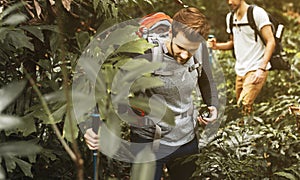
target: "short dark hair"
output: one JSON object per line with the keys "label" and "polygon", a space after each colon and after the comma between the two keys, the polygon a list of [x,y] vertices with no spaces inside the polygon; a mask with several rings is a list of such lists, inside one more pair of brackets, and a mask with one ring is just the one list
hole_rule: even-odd
{"label": "short dark hair", "polygon": [[188,40],[195,42],[196,41],[200,41],[207,38],[207,37],[210,27],[205,16],[201,13],[199,9],[192,7],[187,7],[189,8],[184,8],[180,10],[173,16],[172,29],[172,34],[174,38],[178,33],[179,32],[183,32]]}

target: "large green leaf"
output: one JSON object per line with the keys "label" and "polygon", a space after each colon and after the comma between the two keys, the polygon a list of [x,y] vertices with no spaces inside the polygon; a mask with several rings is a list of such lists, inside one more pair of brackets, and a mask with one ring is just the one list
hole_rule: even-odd
{"label": "large green leaf", "polygon": [[78,46],[81,52],[82,50],[83,52],[83,50],[86,46],[88,43],[90,39],[89,33],[85,31],[77,33],[76,34],[76,38]]}
{"label": "large green leaf", "polygon": [[23,90],[26,84],[26,81],[17,81],[19,82],[14,82],[6,86],[1,89],[0,90],[0,113],[18,96]]}
{"label": "large green leaf", "polygon": [[32,43],[30,42],[31,40],[31,38],[25,35],[24,31],[15,29],[15,30],[10,31],[7,35],[8,43],[15,47],[16,49],[23,48],[27,48],[33,51],[34,51],[34,47]]}
{"label": "large green leaf", "polygon": [[156,87],[160,87],[164,85],[164,84],[161,80],[160,78],[154,77],[141,77],[139,78],[135,81],[131,87],[131,91],[133,92],[137,92],[143,90]]}
{"label": "large green leaf", "polygon": [[6,129],[10,129],[18,126],[21,124],[22,124],[22,122],[20,118],[18,117],[7,115],[0,115],[0,130]]}
{"label": "large green leaf", "polygon": [[24,174],[29,177],[33,177],[33,175],[31,171],[31,169],[32,165],[29,163],[16,157],[12,156],[7,156],[3,159],[5,159],[6,168],[8,172],[13,172],[13,171],[16,167],[16,165],[18,165]]}
{"label": "large green leaf", "polygon": [[5,172],[1,165],[0,166],[0,179],[5,179],[6,175],[5,176]]}
{"label": "large green leaf", "polygon": [[138,97],[134,97],[129,100],[130,106],[135,107],[137,107],[145,111],[146,114],[149,115],[150,119],[152,117],[155,119],[160,120],[172,126],[175,125],[175,119],[174,112],[168,108],[165,104],[153,98],[146,98]]}
{"label": "large green leaf", "polygon": [[[6,36],[9,31],[9,29],[5,27],[0,27],[0,43],[4,43],[6,39]],[[1,48],[3,48],[2,46]]]}
{"label": "large green leaf", "polygon": [[36,105],[37,109],[36,108],[32,114],[32,117],[35,118],[36,118],[43,121],[44,124],[51,124],[51,123],[48,116],[44,110],[45,109],[40,108],[42,107],[37,106]]}
{"label": "large green leaf", "polygon": [[1,20],[6,16],[17,9],[21,7],[26,3],[24,2],[19,2],[21,3],[17,3],[13,5],[9,6],[1,13],[0,14],[0,20]]}
{"label": "large green leaf", "polygon": [[33,178],[33,175],[31,171],[32,164],[29,163],[23,160],[18,158],[14,158],[15,160],[15,161],[25,175],[25,176]]}
{"label": "large green leaf", "polygon": [[38,29],[45,30],[46,30],[57,33],[61,33],[60,29],[59,29],[58,25],[42,25],[38,26]]}
{"label": "large green leaf", "polygon": [[127,97],[128,97],[130,90],[131,86],[134,82],[136,80],[143,76],[145,74],[152,72],[157,69],[163,64],[159,63],[151,63],[144,59],[139,59],[135,60],[129,61],[124,65],[123,66],[119,68],[126,71],[118,71],[118,74],[114,76],[112,83],[112,92],[116,95],[113,97],[113,101],[117,101],[117,102]]}
{"label": "large green leaf", "polygon": [[41,152],[40,154],[46,158],[44,158],[46,162],[46,163],[50,163],[50,161],[54,161],[58,159],[55,153],[55,150],[51,149],[46,149],[44,148]]}
{"label": "large green leaf", "polygon": [[286,172],[275,172],[274,174],[279,176],[282,177],[283,177],[290,180],[297,180],[297,179],[293,174]]}
{"label": "large green leaf", "polygon": [[5,20],[1,23],[4,25],[17,25],[25,21],[26,21],[26,16],[22,14],[14,14],[12,15],[11,15],[4,19]]}
{"label": "large green leaf", "polygon": [[77,126],[77,122],[75,117],[73,113],[72,112],[70,116],[66,116],[64,123],[63,136],[64,137],[70,142],[72,142],[76,139],[77,139],[79,131],[78,127]]}
{"label": "large green leaf", "polygon": [[160,63],[151,63],[147,61],[146,61],[132,60],[134,61],[130,61],[121,67],[119,68],[127,71],[116,71],[119,73],[114,77],[113,82],[114,84],[121,85],[126,82],[128,83],[132,83],[137,79],[148,73],[148,74],[161,67],[162,64]]}
{"label": "large green leaf", "polygon": [[116,53],[123,52],[131,53],[135,53],[144,54],[145,51],[153,47],[154,47],[154,45],[150,43],[149,43],[144,39],[137,39],[139,40],[132,41],[124,44],[119,47],[116,51]]}
{"label": "large green leaf", "polygon": [[107,120],[105,124],[107,126],[102,126],[99,130],[99,138],[101,150],[103,152],[110,157],[112,157],[115,155],[119,148],[121,144],[121,122],[119,119],[119,118],[113,110],[109,110],[108,115],[106,120]]}
{"label": "large green leaf", "polygon": [[95,12],[100,2],[100,0],[93,0],[93,8]]}
{"label": "large green leaf", "polygon": [[134,33],[138,31],[138,26],[126,25],[128,26],[123,27],[119,26],[119,27],[116,26],[114,31],[110,33],[111,32],[106,32],[108,33],[108,37],[102,41],[101,47],[102,45],[103,49],[104,47],[108,47],[112,45],[118,45],[120,46],[131,41],[133,41],[139,39],[139,37]]}
{"label": "large green leaf", "polygon": [[63,119],[64,114],[65,116],[66,110],[66,106],[68,105],[64,104],[62,105],[52,113],[53,119],[54,117],[55,122],[58,122]]}
{"label": "large green leaf", "polygon": [[18,141],[20,142],[16,142],[2,143],[0,147],[0,155],[3,156],[16,156],[14,155],[22,156],[26,156],[36,154],[40,152],[42,148],[39,146],[35,144],[37,143],[22,141]]}
{"label": "large green leaf", "polygon": [[42,31],[43,29],[39,26],[21,26],[20,28],[29,32],[36,37],[42,42],[44,42],[44,36]]}
{"label": "large green leaf", "polygon": [[7,172],[13,172],[13,171],[16,167],[16,163],[13,158],[13,156],[4,156],[5,164]]}

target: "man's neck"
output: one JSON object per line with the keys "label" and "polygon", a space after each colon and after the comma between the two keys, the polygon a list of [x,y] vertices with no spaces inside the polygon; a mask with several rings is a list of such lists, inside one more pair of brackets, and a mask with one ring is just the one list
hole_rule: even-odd
{"label": "man's neck", "polygon": [[238,20],[241,20],[245,13],[246,13],[248,6],[249,6],[246,2],[242,1],[240,6],[237,10],[236,12],[236,16]]}

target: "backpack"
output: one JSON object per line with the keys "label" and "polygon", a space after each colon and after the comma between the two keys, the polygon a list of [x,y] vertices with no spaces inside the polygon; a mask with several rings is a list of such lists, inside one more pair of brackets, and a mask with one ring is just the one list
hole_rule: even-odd
{"label": "backpack", "polygon": [[[285,58],[285,53],[282,47],[281,41],[283,33],[284,27],[281,23],[270,14],[268,13],[269,18],[271,23],[272,23],[272,31],[275,39],[275,43],[276,45],[273,53],[270,60],[271,68],[270,70],[285,70],[290,71],[291,67],[289,63]],[[233,26],[244,26],[249,25],[254,31],[255,41],[257,41],[257,36],[261,39],[264,44],[266,44],[261,34],[256,25],[253,15],[253,10],[255,6],[256,5],[250,5],[247,10],[247,17],[248,23],[236,24],[233,23],[233,17],[234,13],[233,12],[231,13],[229,23],[230,31],[232,34],[232,30]]]}
{"label": "backpack", "polygon": [[171,17],[162,12],[156,12],[158,13],[153,13],[145,16],[140,20],[139,25],[139,29],[137,33],[139,36],[140,37],[144,37],[142,38],[146,39],[150,37],[154,37],[156,38],[163,37],[167,37],[171,26],[172,21]]}

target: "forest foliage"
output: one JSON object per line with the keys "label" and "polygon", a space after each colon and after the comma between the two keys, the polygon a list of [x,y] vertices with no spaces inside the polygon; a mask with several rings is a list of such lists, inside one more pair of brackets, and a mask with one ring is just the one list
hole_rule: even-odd
{"label": "forest foliage", "polygon": [[[73,107],[75,100],[83,102],[76,108],[86,108],[91,105],[86,102],[87,94],[78,94],[79,99],[72,99],[72,95],[73,81],[77,76],[77,66],[90,44],[102,32],[116,24],[137,18],[156,11],[163,11],[171,16],[184,5],[198,7],[209,19],[212,33],[221,41],[225,41],[228,37],[225,33],[225,18],[228,8],[224,0],[205,1],[181,0],[95,0],[88,1],[76,0],[30,0],[26,1],[14,0],[0,1],[0,114],[1,143],[0,148],[0,179],[51,179],[55,178],[68,179],[88,179],[92,177],[92,164],[91,153],[85,145],[82,134],[75,119],[77,115]],[[269,1],[253,0],[251,2],[263,7],[285,24],[283,43],[288,60],[292,65],[291,71],[271,71],[265,87],[257,99],[253,116],[244,118],[240,113],[235,101],[234,86],[235,74],[233,69],[234,60],[230,52],[214,51],[214,59],[221,65],[225,78],[226,92],[222,92],[226,97],[226,106],[220,120],[220,126],[215,137],[204,131],[201,143],[201,153],[190,158],[197,158],[198,167],[194,175],[201,178],[238,179],[251,177],[256,178],[281,179],[300,179],[300,117],[299,113],[300,101],[300,25],[300,5],[298,0],[267,0]],[[114,104],[107,104],[111,93],[117,93],[109,83],[117,72],[114,68],[131,62],[129,58],[119,58],[115,55],[122,51],[141,52],[149,48],[149,44],[129,37],[119,37],[124,39],[123,46],[115,51],[99,49],[99,53],[108,59],[102,72],[107,74],[106,79],[98,73],[97,81],[101,85],[96,87],[99,93],[96,98],[103,100],[102,110],[107,118],[117,118],[111,110]],[[101,156],[99,176],[120,179],[128,177],[130,165]],[[148,76],[149,71],[146,67],[155,69],[160,65],[150,65],[144,62],[135,65],[140,71],[123,78],[129,79],[133,76],[143,76],[143,81],[135,84],[131,91],[137,91],[148,85],[159,86],[160,82]],[[121,136],[126,138],[126,129],[117,121],[110,121],[113,128]],[[143,106],[144,101],[132,99],[131,103]],[[85,91],[85,80],[78,89]],[[94,53],[86,57],[98,57]],[[131,72],[132,68],[122,69]],[[240,122],[248,122],[242,126]]]}

